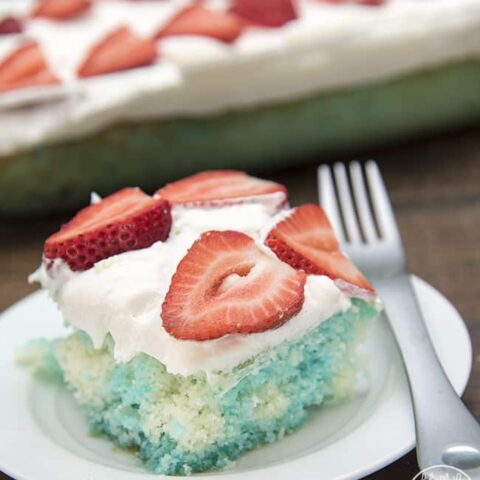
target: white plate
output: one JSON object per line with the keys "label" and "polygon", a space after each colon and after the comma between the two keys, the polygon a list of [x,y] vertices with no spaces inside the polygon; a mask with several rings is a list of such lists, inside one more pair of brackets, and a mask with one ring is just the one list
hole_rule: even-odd
{"label": "white plate", "polygon": [[[61,388],[34,380],[13,362],[16,349],[33,337],[53,337],[65,333],[59,313],[43,291],[26,298],[0,315],[0,383],[2,391],[0,398],[0,469],[19,480],[135,480],[159,477],[143,471],[132,454],[114,449],[107,440],[89,437],[86,422],[68,393]],[[386,322],[383,318],[375,326],[368,344],[372,358],[372,386],[368,394],[343,406],[323,408],[313,412],[303,429],[277,443],[250,452],[239,460],[232,471],[201,476],[205,479],[224,477],[229,479],[254,480],[269,478],[288,480],[295,478],[322,480],[337,480],[358,479],[390,463],[414,447],[414,427],[406,379],[395,343]],[[471,368],[471,344],[465,325],[454,307],[437,290],[415,277],[414,283],[436,350],[449,377],[458,392],[462,392],[466,386]]]}

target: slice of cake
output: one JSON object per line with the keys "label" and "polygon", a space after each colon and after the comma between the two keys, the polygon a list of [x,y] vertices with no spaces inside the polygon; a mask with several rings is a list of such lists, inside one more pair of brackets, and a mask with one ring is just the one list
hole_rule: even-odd
{"label": "slice of cake", "polygon": [[0,2],[0,214],[37,214],[79,207],[92,189],[106,195],[128,183],[150,190],[163,183],[205,168],[239,168],[258,169],[294,163],[308,156],[353,150],[479,121],[480,117],[480,1],[474,0],[161,0],[10,0]]}
{"label": "slice of cake", "polygon": [[241,454],[262,444],[273,442],[300,427],[308,417],[310,407],[347,400],[365,388],[366,364],[358,350],[379,310],[379,302],[369,282],[341,251],[323,210],[313,203],[289,209],[284,186],[235,171],[209,171],[163,186],[152,198],[135,188],[126,188],[102,200],[94,195],[92,203],[45,241],[42,265],[32,278],[48,289],[72,331],[67,337],[48,342],[34,342],[20,353],[19,359],[37,373],[59,376],[82,407],[94,432],[108,436],[120,447],[134,448],[148,469],[158,473],[182,475],[227,467]]}

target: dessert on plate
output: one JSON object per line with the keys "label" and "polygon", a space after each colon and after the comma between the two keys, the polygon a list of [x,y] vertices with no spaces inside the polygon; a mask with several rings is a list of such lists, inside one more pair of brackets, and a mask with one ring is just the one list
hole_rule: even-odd
{"label": "dessert on plate", "polygon": [[245,452],[263,444],[274,442],[303,425],[312,407],[346,401],[368,388],[368,361],[360,348],[381,306],[368,280],[343,254],[322,208],[311,203],[290,209],[285,186],[256,178],[239,171],[206,171],[166,185],[150,197],[137,188],[125,188],[105,198],[92,194],[92,202],[45,241],[41,267],[30,278],[41,283],[57,304],[70,331],[66,338],[34,341],[19,352],[19,361],[37,374],[63,381],[85,413],[94,432],[105,435],[120,447],[133,448],[148,469],[157,473],[182,475],[214,469],[224,469]]}
{"label": "dessert on plate", "polygon": [[11,0],[0,2],[0,213],[13,215],[39,213],[79,206],[91,189],[106,195],[126,184],[135,184],[150,191],[157,181],[170,181],[203,168],[227,167],[259,170],[290,163],[308,155],[362,147],[479,120],[480,114],[478,87],[480,80],[480,2],[474,0],[202,0]]}

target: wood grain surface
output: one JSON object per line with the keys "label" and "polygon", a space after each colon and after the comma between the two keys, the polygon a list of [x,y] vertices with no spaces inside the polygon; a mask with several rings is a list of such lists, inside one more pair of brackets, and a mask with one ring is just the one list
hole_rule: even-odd
{"label": "wood grain surface", "polygon": [[[379,161],[392,199],[406,249],[411,271],[429,282],[447,296],[459,310],[468,325],[473,340],[474,352],[473,374],[463,399],[476,417],[480,420],[480,301],[480,129],[473,129],[362,155],[362,159],[374,158]],[[26,276],[38,266],[43,239],[66,218],[57,217],[39,220],[1,221],[0,230],[0,312],[37,288],[26,283]],[[316,200],[316,164],[328,160],[349,160],[349,156],[333,159],[306,159],[301,166],[288,170],[269,172],[264,175],[287,184],[293,205]],[[390,466],[368,477],[368,480],[410,480],[417,472],[415,456],[413,451]],[[10,478],[0,472],[0,480]],[[382,441],[378,438],[369,441]]]}

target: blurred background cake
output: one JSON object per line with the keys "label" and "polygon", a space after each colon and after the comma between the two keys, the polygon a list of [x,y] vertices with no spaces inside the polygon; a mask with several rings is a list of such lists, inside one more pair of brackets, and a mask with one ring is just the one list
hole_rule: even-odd
{"label": "blurred background cake", "polygon": [[68,209],[83,203],[92,189],[104,195],[121,186],[136,184],[150,192],[157,184],[206,168],[240,167],[255,172],[302,162],[312,154],[325,156],[339,151],[350,152],[477,121],[480,117],[480,3],[476,0],[230,0],[135,0],[11,0],[0,3],[0,215],[29,215]]}

